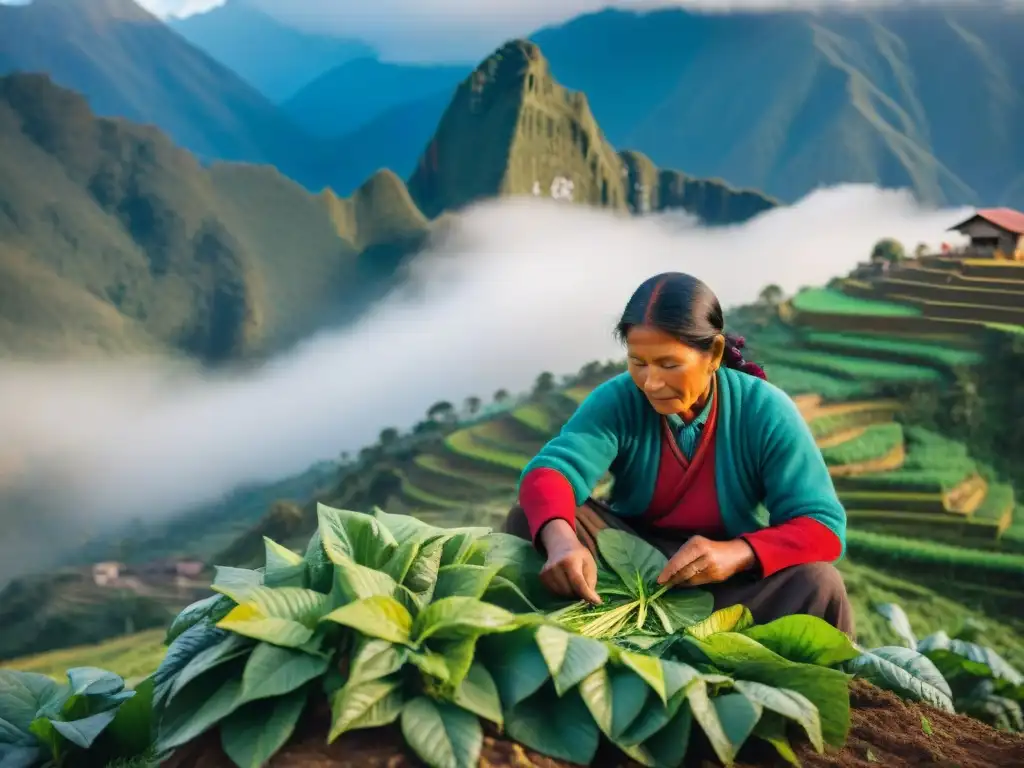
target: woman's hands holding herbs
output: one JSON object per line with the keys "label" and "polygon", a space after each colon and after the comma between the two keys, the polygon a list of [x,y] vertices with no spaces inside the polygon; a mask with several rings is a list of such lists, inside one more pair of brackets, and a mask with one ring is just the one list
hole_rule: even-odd
{"label": "woman's hands holding herbs", "polygon": [[547,554],[547,561],[540,573],[540,580],[548,590],[555,594],[568,598],[576,597],[597,605],[603,602],[596,591],[597,577],[597,565],[591,552],[581,543],[572,527],[564,520],[556,519],[546,525],[541,532],[540,538]]}
{"label": "woman's hands holding herbs", "polygon": [[727,541],[714,541],[701,536],[693,536],[683,545],[669,561],[657,580],[659,584],[674,586],[695,586],[722,582],[739,573],[753,568],[756,564],[756,557],[752,548],[744,539],[740,538]]}

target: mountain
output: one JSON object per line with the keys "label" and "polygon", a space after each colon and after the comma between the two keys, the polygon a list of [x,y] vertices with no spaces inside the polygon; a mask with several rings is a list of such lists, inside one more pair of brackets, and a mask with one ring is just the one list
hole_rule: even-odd
{"label": "mountain", "polygon": [[853,181],[912,187],[924,199],[938,203],[1024,206],[1024,26],[1024,12],[1007,6],[908,4],[865,12],[699,14],[679,10],[633,13],[611,10],[580,17],[558,27],[539,31],[530,38],[543,48],[559,81],[586,92],[594,113],[614,145],[639,149],[660,165],[683,168],[696,175],[719,175],[738,185],[760,189],[789,202],[822,185]]}
{"label": "mountain", "polygon": [[757,192],[732,189],[722,182],[696,179],[676,171],[659,170],[649,159],[637,152],[618,153],[606,139],[594,118],[585,95],[565,89],[554,80],[547,61],[537,45],[527,41],[510,42],[486,60],[458,88],[408,185],[418,207],[431,217],[496,195],[563,194],[575,201],[636,213],[681,208],[711,225],[740,222],[774,206],[774,201]]}
{"label": "mountain", "polygon": [[383,249],[392,255],[392,266],[428,232],[427,221],[412,203],[401,181],[386,171],[371,179],[348,201],[328,192],[316,197],[271,167],[221,163],[205,168],[156,129],[94,115],[83,97],[55,85],[45,75],[15,75],[0,79],[0,313],[0,350],[5,354],[60,356],[167,351],[212,363],[258,355],[290,343],[325,322],[350,317],[374,295],[379,278],[390,276],[374,254]]}
{"label": "mountain", "polygon": [[412,65],[381,62],[374,58],[362,58],[341,65],[319,76],[283,104],[284,109],[298,124],[311,133],[323,136],[339,136],[355,131],[391,108],[408,103],[418,103],[427,97],[449,100],[457,84],[472,71],[472,65]]}
{"label": "mountain", "polygon": [[284,101],[322,74],[353,59],[374,56],[374,50],[364,41],[305,32],[280,22],[245,0],[230,0],[206,12],[168,21],[169,26],[187,40],[232,70],[277,104]]}
{"label": "mountain", "polygon": [[21,71],[48,73],[56,83],[86,95],[94,112],[157,125],[178,143],[204,158],[274,163],[293,176],[300,176],[297,148],[308,148],[308,139],[271,102],[227,68],[200,51],[130,0],[36,0],[27,6],[0,6],[0,74]]}

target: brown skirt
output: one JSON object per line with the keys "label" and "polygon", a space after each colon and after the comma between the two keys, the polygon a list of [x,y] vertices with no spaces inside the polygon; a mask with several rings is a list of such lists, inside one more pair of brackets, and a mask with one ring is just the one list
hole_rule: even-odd
{"label": "brown skirt", "polygon": [[[786,615],[807,614],[820,617],[855,640],[855,627],[852,607],[841,575],[831,563],[819,562],[788,567],[762,579],[753,572],[740,573],[724,582],[701,586],[714,595],[715,610],[737,604],[746,605],[757,623],[766,623]],[[660,532],[632,527],[600,501],[590,499],[576,510],[576,529],[579,540],[597,557],[596,540],[598,533],[605,528],[616,528],[640,536],[670,557],[685,543],[686,537],[672,537]],[[515,506],[510,511],[504,527],[504,532],[529,540],[530,534],[526,517],[521,507]]]}

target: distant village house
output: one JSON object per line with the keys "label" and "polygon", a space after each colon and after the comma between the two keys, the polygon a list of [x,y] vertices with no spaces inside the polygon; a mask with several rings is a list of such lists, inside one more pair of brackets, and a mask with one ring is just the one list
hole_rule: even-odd
{"label": "distant village house", "polygon": [[1024,261],[1024,213],[1008,208],[980,209],[973,216],[953,227],[948,231],[956,231],[970,239],[969,250],[980,256]]}
{"label": "distant village house", "polygon": [[187,559],[177,560],[169,559],[134,565],[127,565],[116,562],[102,562],[92,565],[92,575],[94,583],[99,586],[122,586],[126,578],[133,578],[148,582],[159,582],[168,583],[187,582],[201,577],[205,567],[202,561]]}

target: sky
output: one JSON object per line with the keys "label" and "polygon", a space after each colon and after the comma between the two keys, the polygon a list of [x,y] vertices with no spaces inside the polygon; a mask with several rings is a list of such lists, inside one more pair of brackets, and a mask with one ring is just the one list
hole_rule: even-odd
{"label": "sky", "polygon": [[85,528],[110,521],[161,518],[194,503],[215,499],[243,482],[278,479],[375,442],[382,427],[411,428],[438,399],[458,403],[471,394],[488,401],[495,390],[527,391],[539,372],[572,373],[589,361],[622,358],[611,331],[630,293],[647,277],[663,271],[691,271],[709,284],[726,307],[755,300],[763,286],[776,282],[788,293],[844,273],[867,257],[878,238],[893,235],[912,248],[921,241],[937,247],[948,229],[971,211],[921,209],[907,193],[846,185],[814,193],[793,206],[770,211],[743,225],[708,230],[679,215],[633,218],[583,206],[527,198],[490,202],[460,215],[452,235],[414,261],[411,288],[390,295],[354,328],[322,334],[258,369],[212,377],[154,362],[98,366],[0,363],[0,431],[6,444],[24,451],[16,464],[6,457],[9,476],[19,471],[34,498],[48,488],[51,512],[46,520],[21,514],[0,522],[0,578],[53,552],[53,540],[74,541]]}
{"label": "sky", "polygon": [[[578,15],[598,11],[609,6],[641,10],[654,7],[682,7],[721,12],[736,10],[793,8],[800,9],[828,7],[861,8],[871,5],[920,2],[941,3],[1003,3],[1020,4],[1022,0],[231,0],[251,3],[298,27],[363,39],[376,47],[387,60],[476,61],[508,39],[529,34],[542,27],[566,21]],[[222,0],[139,0],[141,4],[160,15],[185,15],[202,11],[220,4]]]}

